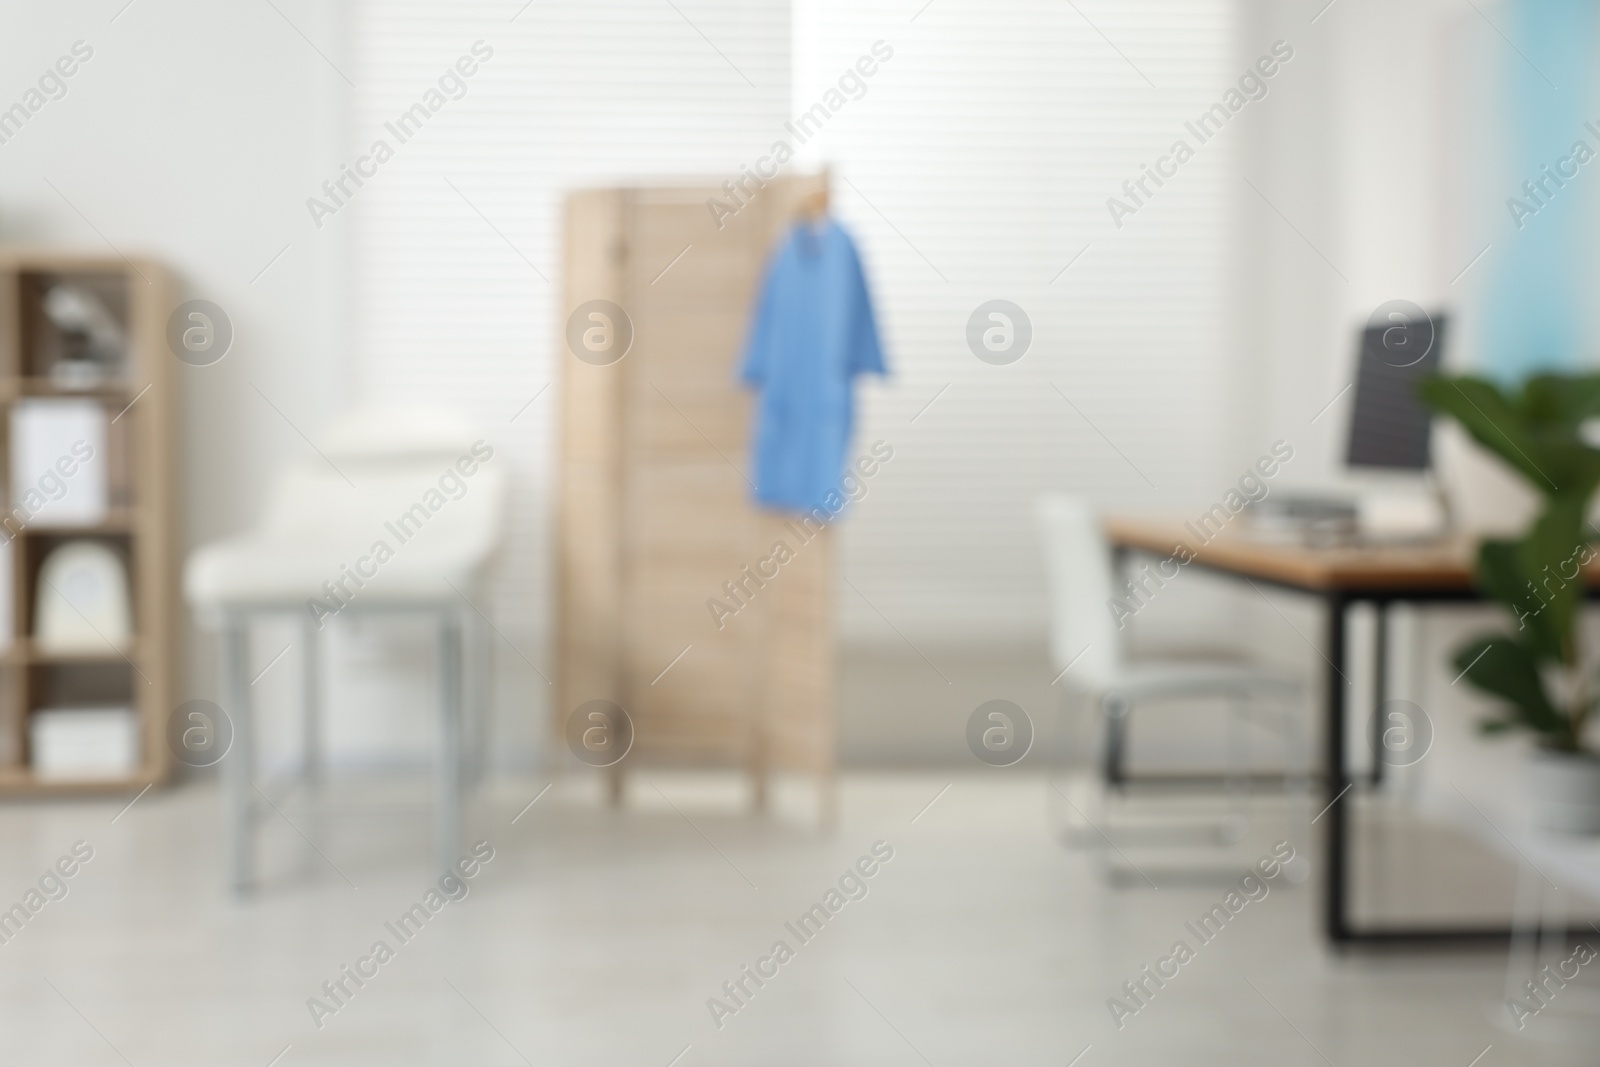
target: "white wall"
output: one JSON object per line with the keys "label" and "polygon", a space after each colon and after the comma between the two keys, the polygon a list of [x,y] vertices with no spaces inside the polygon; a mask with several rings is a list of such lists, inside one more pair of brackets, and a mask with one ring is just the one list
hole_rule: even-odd
{"label": "white wall", "polygon": [[[1463,27],[1486,36],[1493,33],[1463,0],[1436,0],[1400,5],[1364,0],[1340,0],[1312,24],[1308,13],[1265,2],[1246,2],[1244,21],[1260,36],[1289,38],[1298,49],[1295,74],[1252,135],[1243,169],[1272,204],[1250,192],[1238,237],[1252,267],[1243,291],[1242,317],[1251,324],[1253,372],[1245,376],[1262,421],[1277,421],[1281,433],[1306,446],[1306,462],[1295,471],[1314,483],[1340,477],[1353,391],[1316,417],[1352,379],[1356,334],[1376,306],[1395,298],[1409,299],[1427,308],[1471,309],[1473,277],[1454,288],[1449,282],[1472,258],[1462,217],[1450,201],[1467,176],[1450,142],[1452,131],[1469,122],[1482,132],[1492,125],[1491,115],[1471,113],[1486,102],[1460,91],[1468,84],[1484,85],[1485,70],[1457,71]],[[1465,332],[1453,328],[1448,342],[1457,348]]]}
{"label": "white wall", "polygon": [[[1227,322],[1228,193],[1240,131],[1230,125],[1133,217],[1115,227],[1105,202],[1184,134],[1183,122],[1220,96],[1234,80],[1229,4],[1160,1],[1046,6],[1023,2],[919,5],[798,1],[795,111],[805,109],[878,38],[895,49],[862,99],[851,103],[806,147],[804,161],[836,169],[836,211],[859,238],[876,293],[893,378],[865,386],[860,440],[889,439],[897,453],[843,532],[843,567],[865,598],[842,588],[843,629],[848,640],[897,642],[896,627],[914,641],[1041,642],[1044,629],[1043,567],[1032,515],[1033,498],[1047,489],[1081,493],[1110,508],[1195,507],[1215,501],[1268,444],[1233,432],[1238,410]],[[968,317],[980,303],[996,297],[1018,303],[1033,321],[1034,345],[1020,362],[1000,368],[978,361],[964,340]],[[1247,108],[1233,124],[1258,120]]]}
{"label": "white wall", "polygon": [[[7,0],[0,16],[0,100],[13,104],[43,70],[82,39],[94,53],[69,82],[67,96],[44,107],[15,138],[0,146],[0,239],[67,249],[149,255],[178,271],[183,297],[204,297],[224,307],[234,324],[236,341],[227,357],[212,367],[175,366],[182,391],[183,548],[244,526],[258,513],[266,478],[279,461],[308,452],[301,431],[314,437],[348,392],[342,237],[305,232],[303,200],[338,149],[349,88],[300,33],[337,58],[342,34],[336,7],[299,0],[280,0],[278,7],[294,26],[265,4],[227,5],[178,0],[124,6],[124,0],[74,5],[39,5]],[[213,696],[207,644],[201,644],[181,697]]]}
{"label": "white wall", "polygon": [[[397,153],[322,231],[351,239],[356,249],[352,291],[355,393],[364,400],[438,403],[475,416],[512,474],[512,516],[499,589],[485,609],[499,626],[497,742],[501,761],[527,762],[544,739],[551,660],[550,498],[553,491],[557,361],[572,358],[556,346],[561,325],[561,209],[565,193],[582,187],[731,178],[781,131],[789,95],[789,16],[782,0],[680,0],[676,7],[653,0],[521,4],[365,1],[351,7],[353,102],[346,160],[386,137]],[[396,748],[427,752],[431,692],[427,645],[367,642],[355,674],[348,749],[385,736]],[[401,146],[385,128],[479,40],[491,55],[466,82],[465,95],[446,104],[415,137]],[[692,249],[680,269],[694,268]]]}

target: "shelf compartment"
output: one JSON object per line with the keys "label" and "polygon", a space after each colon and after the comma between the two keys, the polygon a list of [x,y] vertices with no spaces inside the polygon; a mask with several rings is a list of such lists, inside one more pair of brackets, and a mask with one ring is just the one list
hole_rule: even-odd
{"label": "shelf compartment", "polygon": [[92,270],[64,271],[23,270],[17,275],[20,340],[16,373],[23,381],[39,380],[71,393],[121,389],[126,384],[132,340],[128,275],[124,272]]}

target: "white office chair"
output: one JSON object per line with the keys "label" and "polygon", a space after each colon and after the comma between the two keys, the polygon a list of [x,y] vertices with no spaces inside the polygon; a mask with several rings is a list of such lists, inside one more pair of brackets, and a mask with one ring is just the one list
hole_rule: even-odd
{"label": "white office chair", "polygon": [[[1040,498],[1036,509],[1044,541],[1050,612],[1050,652],[1068,694],[1098,709],[1103,725],[1101,776],[1103,789],[1123,789],[1137,779],[1126,771],[1129,718],[1137,705],[1156,702],[1204,699],[1225,699],[1236,714],[1263,700],[1282,707],[1288,759],[1303,761],[1299,725],[1294,715],[1301,692],[1299,681],[1282,672],[1246,663],[1211,660],[1128,660],[1110,602],[1115,596],[1112,559],[1094,512],[1082,499],[1055,495]],[[1283,784],[1303,783],[1303,772],[1285,774]],[[1185,775],[1183,781],[1217,780],[1217,776]],[[1082,840],[1094,841],[1100,832],[1092,826]],[[1219,780],[1226,782],[1238,779],[1230,773]]]}
{"label": "white office chair", "polygon": [[[267,613],[292,614],[300,618],[305,670],[303,682],[305,776],[314,785],[320,769],[320,633],[327,621],[323,608],[339,617],[372,612],[428,613],[437,618],[439,649],[439,741],[435,847],[438,862],[449,867],[459,855],[465,752],[480,753],[487,700],[487,648],[478,608],[501,533],[507,480],[501,456],[484,459],[485,446],[470,424],[443,412],[377,408],[344,417],[324,438],[320,454],[293,463],[279,478],[257,529],[194,550],[184,570],[185,593],[202,620],[221,631],[220,704],[234,725],[233,749],[223,758],[229,881],[236,891],[246,890],[254,880],[254,826],[258,815],[247,641],[252,620]],[[473,661],[463,672],[463,643]],[[374,551],[381,542],[390,554]]]}

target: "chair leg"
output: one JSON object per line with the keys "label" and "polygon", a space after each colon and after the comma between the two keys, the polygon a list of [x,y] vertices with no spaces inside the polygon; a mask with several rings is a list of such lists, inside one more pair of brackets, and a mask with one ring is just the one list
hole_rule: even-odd
{"label": "chair leg", "polygon": [[452,609],[441,614],[439,633],[439,688],[440,744],[438,771],[435,844],[438,861],[443,869],[449,869],[460,855],[462,812],[462,629],[460,619]]}
{"label": "chair leg", "polygon": [[1086,778],[1091,778],[1096,756],[1089,754],[1086,765],[1084,754],[1093,750],[1093,743],[1083,747],[1079,728],[1084,710],[1097,704],[1092,693],[1069,689],[1061,697],[1052,734],[1046,747],[1047,767],[1047,817],[1054,833],[1063,844],[1070,846],[1087,845],[1098,839],[1090,827],[1101,824],[1104,806],[1105,782],[1101,781],[1101,788],[1091,790],[1079,789],[1079,783]]}
{"label": "chair leg", "polygon": [[830,832],[838,829],[839,819],[838,775],[836,770],[831,770],[819,778],[819,824],[823,830]]}
{"label": "chair leg", "polygon": [[482,732],[482,674],[478,643],[478,629],[476,616],[462,619],[462,724],[461,733],[463,788],[470,789],[477,783],[480,772],[480,739]]}
{"label": "chair leg", "polygon": [[1251,769],[1250,765],[1245,703],[1248,697],[1235,695],[1228,699],[1227,722],[1225,729],[1225,756],[1227,765],[1224,784],[1230,815],[1236,815],[1241,811],[1248,798]]}
{"label": "chair leg", "polygon": [[303,777],[308,790],[316,791],[322,784],[324,765],[322,716],[322,652],[318,625],[306,617],[302,620],[301,637],[303,652],[302,692],[303,718]]}
{"label": "chair leg", "polygon": [[246,616],[230,615],[225,620],[220,636],[220,695],[233,725],[232,747],[222,760],[222,774],[225,797],[225,832],[228,884],[235,894],[244,894],[254,883],[254,832],[255,828],[253,727],[247,678],[249,626]]}
{"label": "chair leg", "polygon": [[1108,785],[1120,787],[1126,778],[1124,768],[1127,722],[1130,710],[1129,701],[1117,694],[1107,694],[1101,698],[1101,706],[1106,728],[1106,739],[1103,769],[1104,778]]}
{"label": "chair leg", "polygon": [[472,782],[475,786],[488,771],[488,760],[493,723],[494,693],[494,646],[488,626],[483,620],[473,617],[469,640],[473,658],[470,676],[473,687],[473,703]]}
{"label": "chair leg", "polygon": [[1312,839],[1312,811],[1315,803],[1312,771],[1313,755],[1308,735],[1300,715],[1302,709],[1300,700],[1296,698],[1286,703],[1284,711],[1285,744],[1290,770],[1284,781],[1284,791],[1296,797],[1292,804],[1300,810],[1297,828],[1307,842]]}

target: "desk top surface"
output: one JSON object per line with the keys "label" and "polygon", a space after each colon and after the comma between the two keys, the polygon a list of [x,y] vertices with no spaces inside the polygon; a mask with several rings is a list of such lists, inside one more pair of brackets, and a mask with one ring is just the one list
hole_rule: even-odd
{"label": "desk top surface", "polygon": [[1279,537],[1253,534],[1241,524],[1225,528],[1206,541],[1180,521],[1110,515],[1103,523],[1108,540],[1115,546],[1135,549],[1165,556],[1173,554],[1178,545],[1186,546],[1196,562],[1210,568],[1316,591],[1365,590],[1424,590],[1469,592],[1473,587],[1474,542],[1462,536],[1414,544],[1313,547]]}

